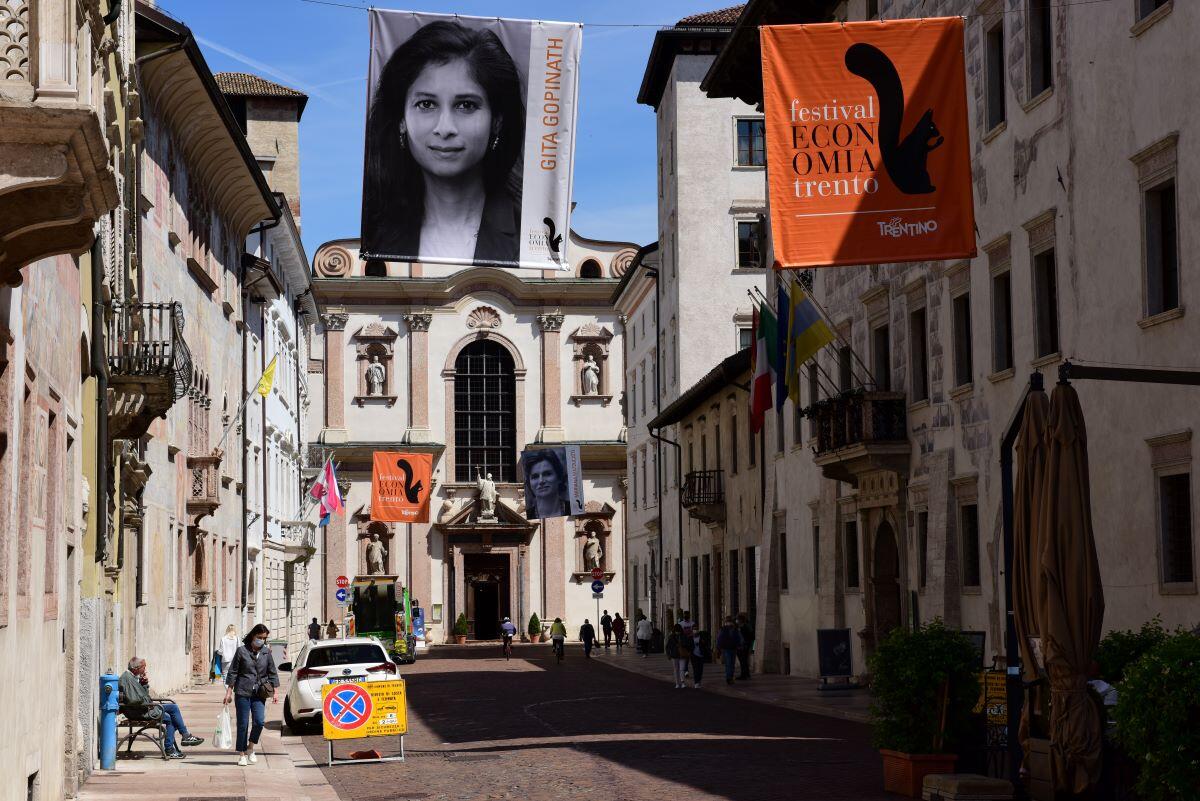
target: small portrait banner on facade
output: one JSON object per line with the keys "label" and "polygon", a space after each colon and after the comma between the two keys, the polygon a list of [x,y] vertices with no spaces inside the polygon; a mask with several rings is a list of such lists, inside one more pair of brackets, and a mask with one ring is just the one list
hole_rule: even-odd
{"label": "small portrait banner on facade", "polygon": [[762,27],[761,44],[771,224],[776,263],[781,268],[795,268],[969,258],[976,254],[964,59],[964,29],[961,17]]}
{"label": "small portrait banner on facade", "polygon": [[372,488],[370,512],[372,521],[416,523],[429,522],[432,466],[432,455],[427,453],[378,452],[373,453]]}
{"label": "small portrait banner on facade", "polygon": [[526,514],[527,519],[533,520],[557,517],[572,517],[583,513],[585,509],[582,481],[582,469],[579,445],[570,445],[562,447],[527,450],[522,453],[521,464],[524,477]]}
{"label": "small portrait banner on facade", "polygon": [[361,249],[365,258],[518,268],[569,269],[566,259],[577,108],[577,97],[582,29],[580,24],[431,14],[371,9]]}

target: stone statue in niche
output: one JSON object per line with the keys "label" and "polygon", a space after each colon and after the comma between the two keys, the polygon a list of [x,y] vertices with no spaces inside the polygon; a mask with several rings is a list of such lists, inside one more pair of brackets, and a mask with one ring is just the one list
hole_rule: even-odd
{"label": "stone statue in niche", "polygon": [[599,394],[599,380],[600,370],[598,365],[590,353],[586,359],[582,368],[581,384],[584,395],[595,395]]}
{"label": "stone statue in niche", "polygon": [[589,532],[584,545],[584,557],[585,567],[589,570],[601,567],[601,561],[604,553],[599,539],[594,531]]}
{"label": "stone statue in niche", "polygon": [[369,396],[382,396],[384,390],[386,375],[386,368],[379,360],[379,356],[375,354],[371,356],[371,360],[366,369],[365,377]]}
{"label": "stone statue in niche", "polygon": [[385,566],[386,550],[377,533],[372,532],[370,535],[370,541],[366,549],[366,555],[368,574],[375,575],[385,574]]}
{"label": "stone statue in niche", "polygon": [[476,468],[477,480],[476,484],[479,491],[480,509],[479,520],[495,520],[495,505],[498,498],[498,494],[491,473],[486,474],[486,478],[482,475],[479,467]]}

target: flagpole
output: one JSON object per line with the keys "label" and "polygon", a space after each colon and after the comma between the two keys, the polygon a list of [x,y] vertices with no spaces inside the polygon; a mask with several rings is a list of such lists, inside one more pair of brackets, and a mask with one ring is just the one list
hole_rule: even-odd
{"label": "flagpole", "polygon": [[[836,389],[836,384],[833,380],[824,370],[820,365],[818,356],[819,352],[815,354],[810,361],[820,375],[825,377],[827,382],[824,388],[828,396],[839,394],[839,390]],[[770,305],[770,301],[763,296],[763,301],[769,305]],[[782,373],[786,373],[787,368],[785,363],[782,369]],[[831,324],[829,326],[832,333],[836,333]],[[788,340],[791,341],[790,330],[788,333]],[[830,345],[823,345],[821,349],[828,347]],[[787,281],[781,281],[781,283],[786,285]],[[811,297],[806,291],[806,296]],[[797,369],[799,369],[801,365],[797,365]],[[757,290],[757,287],[753,288]]]}
{"label": "flagpole", "polygon": [[250,390],[246,395],[237,411],[224,431],[214,450],[219,450],[223,443],[243,412],[251,396],[258,390],[256,388]]}
{"label": "flagpole", "polygon": [[[833,322],[830,314],[816,298],[814,292],[807,290],[802,286],[801,288],[812,303],[825,320],[837,342],[843,346],[848,347],[852,358],[862,369],[874,389],[878,389],[878,382],[871,371],[861,360],[852,345],[844,339]],[[794,278],[793,282],[799,279]]]}

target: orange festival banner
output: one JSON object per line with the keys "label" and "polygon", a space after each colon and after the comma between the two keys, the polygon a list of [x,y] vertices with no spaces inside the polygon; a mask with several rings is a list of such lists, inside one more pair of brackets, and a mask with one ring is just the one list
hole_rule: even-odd
{"label": "orange festival banner", "polygon": [[371,521],[416,523],[429,522],[432,464],[432,455],[427,453],[377,452],[373,454],[371,513]]}
{"label": "orange festival banner", "polygon": [[794,268],[966,258],[976,255],[964,62],[964,27],[961,17],[761,27],[761,45],[771,225],[777,267]]}

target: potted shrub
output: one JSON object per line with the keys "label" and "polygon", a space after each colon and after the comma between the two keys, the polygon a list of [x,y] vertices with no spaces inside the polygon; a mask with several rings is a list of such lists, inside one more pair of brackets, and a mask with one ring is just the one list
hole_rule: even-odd
{"label": "potted shrub", "polygon": [[455,644],[465,644],[470,628],[468,621],[464,613],[460,613],[453,626],[453,635]]}
{"label": "potted shrub", "polygon": [[527,627],[527,634],[531,643],[536,643],[540,642],[542,634],[542,625],[536,613],[533,613],[529,619]]}
{"label": "potted shrub", "polygon": [[1117,741],[1139,768],[1135,787],[1138,798],[1148,801],[1165,801],[1194,797],[1200,782],[1200,725],[1200,636],[1184,631],[1178,631],[1163,637],[1162,641],[1125,668],[1123,680],[1118,688],[1118,698],[1115,712]]}
{"label": "potted shrub", "polygon": [[978,656],[969,640],[960,633],[945,627],[939,619],[914,631],[896,628],[882,641],[867,662],[871,672],[873,739],[884,760],[884,790],[914,797],[921,797],[923,779],[927,775],[953,772],[957,757],[953,751],[969,734],[972,710],[979,698]]}

